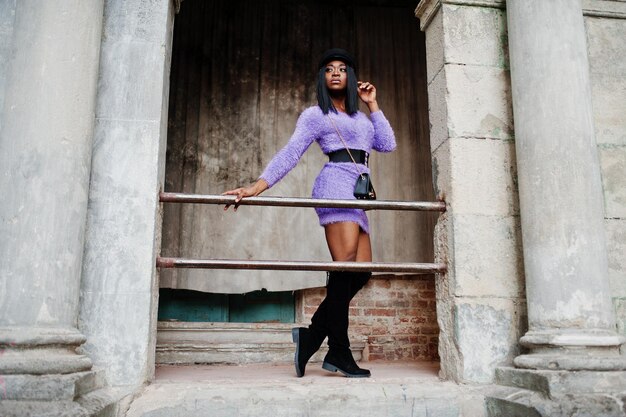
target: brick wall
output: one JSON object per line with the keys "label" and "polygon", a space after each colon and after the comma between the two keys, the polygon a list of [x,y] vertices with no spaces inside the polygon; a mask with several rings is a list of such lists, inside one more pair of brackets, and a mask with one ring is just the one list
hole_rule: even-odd
{"label": "brick wall", "polygon": [[[352,301],[350,307],[350,338],[355,340],[366,338],[367,342],[363,357],[370,360],[384,359],[389,360],[438,360],[438,329],[436,316],[434,276],[374,276]],[[298,306],[298,317],[300,322],[309,324],[312,315],[325,295],[325,288],[302,290]]]}

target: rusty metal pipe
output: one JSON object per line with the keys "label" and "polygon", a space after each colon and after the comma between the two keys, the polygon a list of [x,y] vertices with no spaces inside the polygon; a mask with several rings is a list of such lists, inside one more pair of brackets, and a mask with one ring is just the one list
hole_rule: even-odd
{"label": "rusty metal pipe", "polygon": [[[422,202],[402,201],[380,200],[339,200],[281,197],[248,197],[240,201],[238,205],[265,206],[302,207],[347,208],[355,208],[371,210],[392,210],[415,211],[431,211],[442,212],[446,211],[446,207],[445,202]],[[161,192],[159,196],[161,202],[182,203],[211,204],[219,205],[234,204],[236,196],[188,194],[165,192]]]}
{"label": "rusty metal pipe", "polygon": [[163,257],[157,257],[156,265],[160,268],[181,268],[204,269],[236,269],[259,270],[281,270],[304,271],[340,271],[402,273],[423,274],[442,273],[446,271],[446,265],[438,263],[391,263],[369,262],[333,262],[299,261],[255,260],[205,259],[206,260]]}

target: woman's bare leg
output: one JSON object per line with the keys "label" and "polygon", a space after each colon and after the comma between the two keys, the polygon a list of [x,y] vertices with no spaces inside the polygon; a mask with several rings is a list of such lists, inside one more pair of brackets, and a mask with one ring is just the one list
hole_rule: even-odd
{"label": "woman's bare leg", "polygon": [[[370,238],[368,234],[361,230],[358,224],[349,222],[341,222],[332,224],[325,226],[326,237],[328,246],[334,261],[342,261],[371,262],[372,258]],[[353,274],[349,297],[350,301],[354,296],[365,284],[368,280],[371,274],[364,273],[362,274]]]}
{"label": "woman's bare leg", "polygon": [[360,230],[359,235],[359,241],[358,245],[356,261],[359,262],[372,262],[372,257],[371,246],[369,234],[365,233],[364,231]]}
{"label": "woman's bare leg", "polygon": [[325,226],[325,233],[327,242],[333,261],[346,261],[371,262],[371,247],[369,235],[361,230],[357,223],[349,222],[332,223]]}
{"label": "woman's bare leg", "polygon": [[[328,246],[334,261],[344,261],[371,262],[372,258],[370,238],[368,234],[361,230],[357,223],[346,222],[332,224],[325,226],[326,237]],[[349,299],[351,300],[364,285],[368,281],[371,274],[364,273],[353,276]]]}

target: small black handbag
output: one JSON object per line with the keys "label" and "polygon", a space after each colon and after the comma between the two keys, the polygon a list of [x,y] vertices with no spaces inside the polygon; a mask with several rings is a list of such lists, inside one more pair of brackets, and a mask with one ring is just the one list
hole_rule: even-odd
{"label": "small black handbag", "polygon": [[337,128],[337,127],[330,115],[327,115],[334,127],[337,133],[348,153],[353,162],[357,168],[359,175],[355,184],[354,192],[353,193],[356,199],[371,200],[376,200],[376,193],[373,186],[371,179],[368,173],[363,173],[359,170],[355,160],[350,151],[345,141]]}
{"label": "small black handbag", "polygon": [[357,178],[354,190],[354,195],[357,199],[372,200],[376,200],[376,194],[371,180],[369,174],[365,173],[361,173]]}

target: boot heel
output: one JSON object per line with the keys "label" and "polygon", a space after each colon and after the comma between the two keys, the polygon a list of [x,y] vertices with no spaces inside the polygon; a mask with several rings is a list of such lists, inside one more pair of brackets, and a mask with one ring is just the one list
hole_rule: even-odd
{"label": "boot heel", "polygon": [[323,362],[322,368],[331,372],[337,372],[338,370],[339,369],[335,366],[327,362]]}

